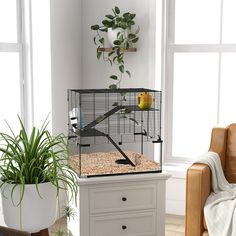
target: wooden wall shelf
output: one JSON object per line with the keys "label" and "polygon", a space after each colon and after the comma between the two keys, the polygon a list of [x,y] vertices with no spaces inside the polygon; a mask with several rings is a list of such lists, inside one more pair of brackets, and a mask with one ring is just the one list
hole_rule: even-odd
{"label": "wooden wall shelf", "polygon": [[[103,52],[110,52],[115,51],[118,49],[108,48],[99,48],[98,51]],[[126,49],[120,49],[121,52],[136,52],[137,50],[137,48],[130,48]]]}

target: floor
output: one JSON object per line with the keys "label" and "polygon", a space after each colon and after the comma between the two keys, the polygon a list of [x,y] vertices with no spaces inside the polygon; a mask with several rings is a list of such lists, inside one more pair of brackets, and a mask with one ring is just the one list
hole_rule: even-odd
{"label": "floor", "polygon": [[[184,236],[184,217],[169,215],[167,215],[166,218],[166,224],[165,229],[166,227],[166,232],[165,236]],[[49,229],[50,233],[50,236],[68,236],[66,233],[66,218],[61,218]]]}
{"label": "floor", "polygon": [[165,236],[184,236],[184,217],[169,215],[167,215],[166,218],[165,233],[166,231]]}

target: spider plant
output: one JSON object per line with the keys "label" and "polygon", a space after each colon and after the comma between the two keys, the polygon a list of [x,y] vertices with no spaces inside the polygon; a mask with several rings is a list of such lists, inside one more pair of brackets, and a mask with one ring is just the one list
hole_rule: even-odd
{"label": "spider plant", "polygon": [[10,130],[10,134],[0,133],[0,168],[1,182],[0,186],[3,190],[3,197],[4,195],[4,186],[7,184],[13,184],[13,187],[11,191],[11,198],[13,202],[13,198],[14,190],[18,184],[21,188],[21,194],[18,206],[22,201],[24,194],[25,185],[30,184],[35,184],[38,193],[41,198],[38,186],[41,183],[50,182],[57,188],[57,197],[61,189],[62,190],[71,190],[73,198],[77,192],[77,177],[73,170],[68,166],[67,161],[68,156],[67,147],[64,135],[60,134],[53,137],[47,129],[47,118],[40,129],[33,127],[31,133],[28,135],[22,121],[18,115],[18,117],[20,124],[20,130],[18,134],[15,134],[7,122],[7,124]]}
{"label": "spider plant", "polygon": [[53,235],[58,236],[67,236],[68,235],[66,231],[60,230],[57,231],[53,233],[55,234]]}
{"label": "spider plant", "polygon": [[77,215],[76,211],[75,210],[75,209],[68,205],[66,207],[65,205],[64,212],[66,216],[67,218],[68,216],[69,221],[72,216],[73,220]]}

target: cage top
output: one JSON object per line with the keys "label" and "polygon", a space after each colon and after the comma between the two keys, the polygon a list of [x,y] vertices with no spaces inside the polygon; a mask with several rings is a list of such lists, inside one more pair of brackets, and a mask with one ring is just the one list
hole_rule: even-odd
{"label": "cage top", "polygon": [[123,88],[121,89],[68,89],[68,91],[72,91],[78,93],[121,93],[138,92],[162,92],[160,91],[151,89],[143,88]]}

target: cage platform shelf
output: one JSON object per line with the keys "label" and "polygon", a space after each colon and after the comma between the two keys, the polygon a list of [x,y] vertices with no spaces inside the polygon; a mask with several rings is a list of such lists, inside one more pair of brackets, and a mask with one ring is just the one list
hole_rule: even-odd
{"label": "cage platform shelf", "polygon": [[[92,176],[114,174],[146,172],[150,171],[161,172],[162,160],[161,116],[161,91],[142,88],[128,88],[126,89],[72,89],[68,90],[68,128],[69,126],[68,140],[71,156],[77,157],[80,168],[79,176]],[[148,142],[159,144],[160,148],[160,154],[155,165],[150,169],[143,161],[143,165],[137,166],[136,160],[133,158],[134,154],[140,152],[142,157],[146,141]],[[107,163],[108,159],[111,161],[109,165],[112,170],[108,171],[107,166],[105,172],[98,168],[97,172],[91,171],[86,171],[90,164],[92,159],[97,160],[102,166],[102,160]],[[93,153],[104,153],[105,150],[107,154],[99,158]],[[116,150],[119,154],[119,159],[117,159],[118,156],[113,153]],[[132,147],[132,152],[126,152]],[[154,162],[149,160],[149,164]],[[113,171],[114,167],[118,171]]]}

